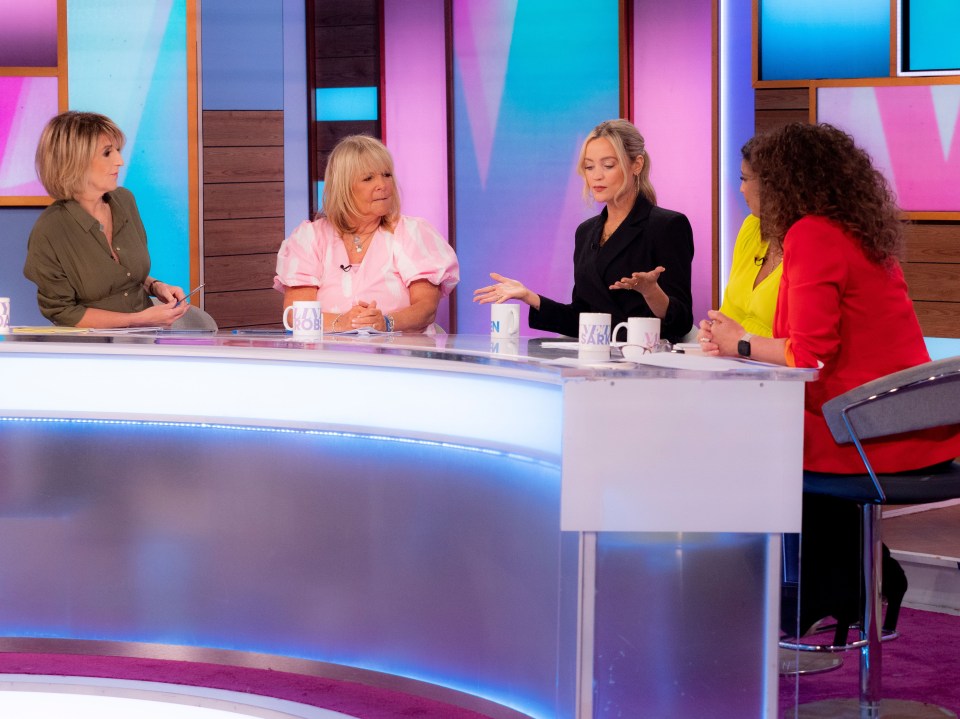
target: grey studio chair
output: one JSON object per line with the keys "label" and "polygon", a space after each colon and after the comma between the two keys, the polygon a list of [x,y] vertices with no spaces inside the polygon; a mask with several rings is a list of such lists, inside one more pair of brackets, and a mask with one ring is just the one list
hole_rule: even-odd
{"label": "grey studio chair", "polygon": [[856,719],[876,719],[887,716],[906,717],[944,717],[953,715],[938,707],[920,702],[881,699],[882,642],[881,625],[881,505],[886,504],[922,504],[960,497],[960,462],[954,461],[934,472],[918,472],[890,475],[876,474],[861,442],[910,431],[960,424],[960,356],[931,362],[888,375],[860,386],[827,402],[822,408],[829,427],[838,444],[854,444],[867,471],[861,475],[829,475],[804,472],[804,492],[831,496],[857,503],[862,509],[861,533],[864,598],[859,630],[860,641],[848,646],[860,650],[859,699],[827,700],[799,706],[800,716],[852,717]]}
{"label": "grey studio chair", "polygon": [[[218,326],[213,317],[203,310],[194,305],[190,305],[187,312],[179,319],[175,321],[171,327],[172,331],[205,331],[214,333],[218,331]],[[160,300],[156,298],[150,298],[154,305],[160,304]]]}

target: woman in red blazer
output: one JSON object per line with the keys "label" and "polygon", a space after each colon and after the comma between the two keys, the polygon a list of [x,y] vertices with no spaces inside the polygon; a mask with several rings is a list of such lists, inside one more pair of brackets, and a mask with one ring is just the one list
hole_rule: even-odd
{"label": "woman in red blazer", "polygon": [[[865,470],[853,445],[836,445],[820,409],[826,401],[870,380],[929,361],[920,325],[914,312],[898,257],[903,242],[899,211],[885,180],[849,135],[829,125],[809,125],[797,123],[756,138],[753,167],[759,179],[762,235],[783,246],[783,268],[772,338],[752,337],[735,321],[714,310],[709,313],[710,321],[701,325],[700,339],[705,352],[801,367],[820,367],[819,379],[806,385],[804,435],[804,470],[826,473],[861,474]],[[804,496],[801,616],[801,632],[816,619],[839,612],[858,613],[859,515],[856,506],[826,497]],[[886,473],[920,469],[954,459],[960,454],[960,429],[950,427],[908,433],[895,438],[865,441],[864,447],[876,471]],[[883,589],[893,607],[907,587],[901,568],[885,552]]]}

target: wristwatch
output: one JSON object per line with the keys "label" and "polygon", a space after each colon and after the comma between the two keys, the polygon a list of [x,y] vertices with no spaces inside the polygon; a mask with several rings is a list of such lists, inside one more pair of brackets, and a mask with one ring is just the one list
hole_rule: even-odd
{"label": "wristwatch", "polygon": [[750,341],[754,335],[750,333],[745,333],[738,342],[737,349],[739,355],[743,357],[750,357],[751,353],[751,343]]}

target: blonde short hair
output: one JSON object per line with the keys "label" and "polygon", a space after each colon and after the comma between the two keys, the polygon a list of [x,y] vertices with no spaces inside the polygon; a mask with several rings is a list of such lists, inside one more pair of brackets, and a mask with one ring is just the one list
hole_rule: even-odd
{"label": "blonde short hair", "polygon": [[[584,166],[585,156],[588,144],[595,139],[603,138],[608,140],[614,148],[624,179],[621,187],[617,189],[614,199],[619,200],[632,189],[646,198],[652,204],[656,205],[656,193],[649,178],[651,165],[650,158],[645,149],[645,141],[638,129],[626,119],[615,119],[602,122],[589,133],[581,148],[577,170],[585,181],[583,193],[586,199],[590,199],[591,195],[589,186],[586,181]],[[643,165],[640,173],[635,177],[630,169],[637,157],[643,157]]]}
{"label": "blonde short hair", "polygon": [[[342,138],[330,153],[325,172],[321,214],[328,219],[342,236],[353,235],[357,230],[355,223],[360,214],[353,191],[353,183],[367,174],[387,173],[394,175],[393,160],[387,148],[377,139],[364,135],[353,135]],[[388,212],[381,220],[381,226],[392,230],[399,218],[400,208],[399,189],[394,176],[394,190]]]}
{"label": "blonde short hair", "polygon": [[42,131],[35,156],[35,165],[39,179],[50,196],[57,200],[67,200],[76,198],[84,189],[92,162],[96,153],[101,135],[109,136],[119,151],[125,143],[125,136],[118,126],[106,116],[88,112],[66,111],[52,118]]}

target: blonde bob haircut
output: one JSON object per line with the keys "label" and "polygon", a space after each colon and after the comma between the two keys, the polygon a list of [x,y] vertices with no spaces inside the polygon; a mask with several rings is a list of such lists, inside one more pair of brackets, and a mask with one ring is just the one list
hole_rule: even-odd
{"label": "blonde bob haircut", "polygon": [[340,140],[330,154],[325,171],[321,216],[326,217],[343,238],[357,233],[360,213],[353,190],[354,183],[367,175],[383,173],[393,177],[393,193],[387,213],[381,218],[380,227],[393,231],[400,214],[400,204],[399,191],[394,174],[393,160],[387,148],[377,139],[364,135],[351,135]]}
{"label": "blonde bob haircut", "polygon": [[38,177],[49,195],[56,200],[74,200],[85,188],[89,172],[102,135],[109,137],[119,151],[125,143],[125,136],[118,126],[106,116],[88,112],[66,111],[52,118],[42,131],[35,156],[35,165]]}
{"label": "blonde bob haircut", "polygon": [[[626,119],[615,119],[602,122],[589,133],[581,148],[577,169],[578,173],[584,178],[583,196],[589,201],[592,197],[584,168],[585,156],[588,144],[595,139],[603,138],[608,140],[614,148],[624,178],[622,184],[616,191],[613,201],[618,201],[628,194],[641,194],[652,204],[656,206],[656,193],[649,178],[651,163],[650,158],[645,149],[645,141],[638,129]],[[643,163],[640,173],[635,176],[632,172],[632,166],[637,157],[642,157]]]}

